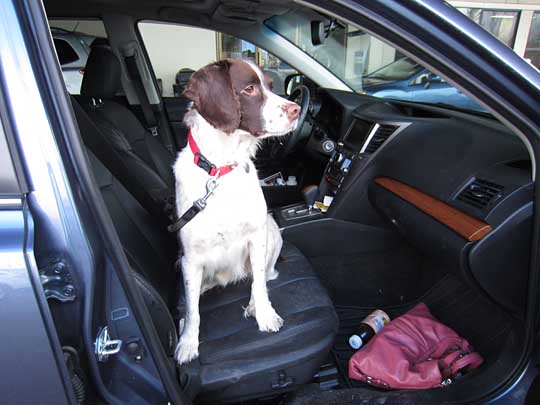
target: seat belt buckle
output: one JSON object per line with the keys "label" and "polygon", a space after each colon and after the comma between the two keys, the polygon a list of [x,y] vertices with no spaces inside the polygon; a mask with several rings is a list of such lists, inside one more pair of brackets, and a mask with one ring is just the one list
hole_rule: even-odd
{"label": "seat belt buckle", "polygon": [[151,132],[152,136],[157,137],[159,135],[158,131],[158,127],[156,126],[152,126],[154,127],[150,127],[149,130]]}

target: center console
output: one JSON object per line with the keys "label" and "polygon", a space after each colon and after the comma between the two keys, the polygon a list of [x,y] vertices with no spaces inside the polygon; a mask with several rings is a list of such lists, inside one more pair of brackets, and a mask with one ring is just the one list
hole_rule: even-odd
{"label": "center console", "polygon": [[355,116],[351,124],[337,143],[336,148],[328,163],[318,188],[311,198],[307,198],[303,192],[306,204],[298,204],[281,208],[274,213],[280,227],[284,227],[295,224],[321,218],[328,209],[354,164],[356,172],[362,170],[362,166],[367,164],[385,142],[410,124],[403,122],[374,122]]}
{"label": "center console", "polygon": [[321,190],[335,196],[349,172],[353,163],[353,161],[358,171],[362,169],[357,166],[366,164],[386,141],[395,136],[402,130],[406,128],[411,123],[403,122],[375,122],[369,121],[356,117],[341,141],[337,145],[335,153],[330,160],[325,172],[323,181],[321,183]]}

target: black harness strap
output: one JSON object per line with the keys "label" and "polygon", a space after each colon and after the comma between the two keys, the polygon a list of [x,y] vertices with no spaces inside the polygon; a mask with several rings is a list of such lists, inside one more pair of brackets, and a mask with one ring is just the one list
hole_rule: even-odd
{"label": "black harness strap", "polygon": [[197,200],[179,219],[167,227],[167,230],[172,233],[178,232],[200,212],[204,209],[204,206],[198,204],[199,200]]}

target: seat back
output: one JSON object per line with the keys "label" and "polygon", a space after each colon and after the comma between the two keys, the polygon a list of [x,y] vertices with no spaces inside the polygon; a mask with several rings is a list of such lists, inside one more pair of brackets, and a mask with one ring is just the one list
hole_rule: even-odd
{"label": "seat back", "polygon": [[[119,61],[108,44],[103,41],[96,40],[92,46],[86,67],[81,89],[81,95],[78,100],[85,111],[99,129],[92,140],[91,150],[143,205],[153,213],[158,209],[162,209],[165,200],[170,201],[174,194],[174,177],[172,167],[174,163],[174,157],[157,138],[150,133],[127,107],[113,100],[113,98],[121,87],[121,69]],[[150,195],[156,207],[148,206],[152,202],[140,199],[140,188]],[[127,178],[132,179],[128,183]]]}

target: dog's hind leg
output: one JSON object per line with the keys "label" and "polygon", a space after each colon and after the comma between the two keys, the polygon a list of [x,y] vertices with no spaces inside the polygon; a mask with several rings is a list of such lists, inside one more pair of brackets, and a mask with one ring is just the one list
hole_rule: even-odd
{"label": "dog's hind leg", "polygon": [[245,316],[255,315],[260,331],[267,332],[275,332],[279,330],[283,324],[283,320],[276,312],[272,306],[269,298],[266,284],[267,254],[272,253],[267,251],[268,242],[267,228],[254,234],[248,244],[248,248],[252,274],[253,279],[251,293],[250,303],[245,311]]}
{"label": "dog's hind leg", "polygon": [[198,355],[200,318],[199,309],[199,299],[201,291],[201,287],[203,276],[203,269],[201,265],[189,262],[184,255],[182,259],[182,267],[185,291],[186,313],[184,327],[175,352],[175,358],[179,364],[187,363],[199,356]]}

